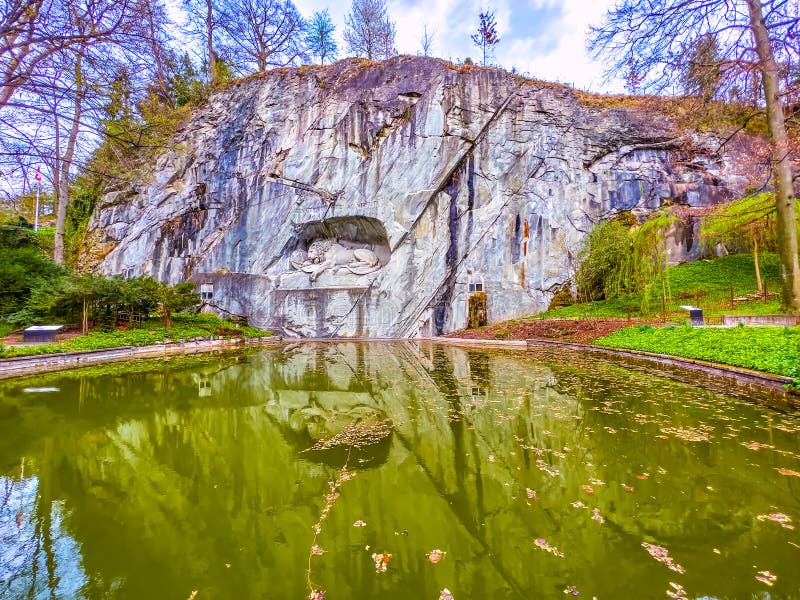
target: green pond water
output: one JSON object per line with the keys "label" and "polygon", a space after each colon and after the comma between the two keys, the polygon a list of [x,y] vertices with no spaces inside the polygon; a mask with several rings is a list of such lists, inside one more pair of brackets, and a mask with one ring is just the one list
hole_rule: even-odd
{"label": "green pond water", "polygon": [[506,598],[800,598],[800,418],[755,403],[572,354],[482,351],[435,345],[334,343],[274,348],[256,352],[111,366],[0,382],[0,598],[273,599],[432,599],[483,599]]}

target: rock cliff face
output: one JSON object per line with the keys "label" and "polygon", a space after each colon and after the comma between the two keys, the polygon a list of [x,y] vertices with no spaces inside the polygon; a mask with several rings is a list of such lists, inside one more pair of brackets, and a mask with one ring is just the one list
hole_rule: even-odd
{"label": "rock cliff face", "polygon": [[[104,273],[149,274],[173,282],[190,279],[201,285],[206,299],[221,310],[249,316],[251,323],[298,336],[412,337],[453,331],[466,325],[469,294],[485,290],[489,322],[544,310],[555,291],[570,277],[581,241],[596,221],[622,210],[645,212],[669,202],[701,207],[743,191],[745,159],[733,150],[720,151],[720,139],[677,129],[666,117],[640,109],[591,109],[569,88],[521,79],[492,69],[458,69],[434,59],[398,57],[383,63],[365,64],[353,58],[330,66],[275,71],[241,82],[216,95],[177,135],[174,147],[158,159],[151,180],[133,189],[107,194],[90,221],[89,240],[102,254],[84,257],[84,265]],[[673,258],[691,257],[697,251],[690,232],[677,232]]]}

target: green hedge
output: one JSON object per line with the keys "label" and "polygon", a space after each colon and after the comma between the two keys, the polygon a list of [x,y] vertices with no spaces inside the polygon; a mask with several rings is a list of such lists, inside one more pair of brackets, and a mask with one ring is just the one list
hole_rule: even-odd
{"label": "green hedge", "polygon": [[250,327],[238,327],[230,322],[211,314],[196,315],[187,313],[179,313],[174,316],[174,326],[170,329],[165,329],[162,321],[151,321],[143,324],[138,328],[106,332],[96,331],[58,343],[0,348],[0,357],[26,356],[103,349],[127,346],[142,346],[161,342],[167,339],[174,341],[213,337],[257,337],[271,335],[266,332]]}

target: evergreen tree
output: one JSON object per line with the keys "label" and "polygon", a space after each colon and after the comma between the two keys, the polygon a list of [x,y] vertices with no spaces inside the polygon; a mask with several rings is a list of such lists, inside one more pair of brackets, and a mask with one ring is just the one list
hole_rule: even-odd
{"label": "evergreen tree", "polygon": [[479,24],[477,33],[471,36],[473,43],[481,49],[483,57],[481,65],[486,66],[487,60],[492,54],[494,46],[498,44],[500,40],[496,30],[496,24],[493,12],[486,11],[479,14]]}
{"label": "evergreen tree", "polygon": [[320,64],[325,64],[326,60],[330,62],[335,61],[338,55],[338,46],[335,40],[334,35],[335,27],[331,19],[327,9],[320,12],[315,12],[312,18],[309,22],[305,41],[308,47],[310,54],[318,58]]}
{"label": "evergreen tree", "polygon": [[683,79],[685,94],[699,96],[705,105],[710,103],[718,93],[722,78],[722,67],[716,35],[706,34],[693,42],[689,47]]}

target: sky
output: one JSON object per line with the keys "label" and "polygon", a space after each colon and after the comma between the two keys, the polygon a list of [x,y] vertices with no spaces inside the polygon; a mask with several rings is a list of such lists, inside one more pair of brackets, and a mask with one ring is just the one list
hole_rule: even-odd
{"label": "sky", "polygon": [[[495,48],[494,64],[539,79],[562,82],[595,92],[621,92],[621,82],[604,82],[603,65],[591,60],[586,50],[586,34],[589,24],[598,24],[614,0],[494,0],[490,3],[479,0],[387,0],[389,16],[396,24],[396,48],[400,54],[421,54],[420,40],[424,23],[435,36],[431,55],[459,62],[468,57],[479,64],[482,52],[472,43],[470,36],[477,31],[480,11],[488,9],[494,11],[500,42]],[[342,38],[345,16],[350,10],[350,2],[345,0],[294,0],[296,7],[307,18],[317,11],[328,9],[336,27],[336,34],[341,56],[346,56],[346,47]]]}

